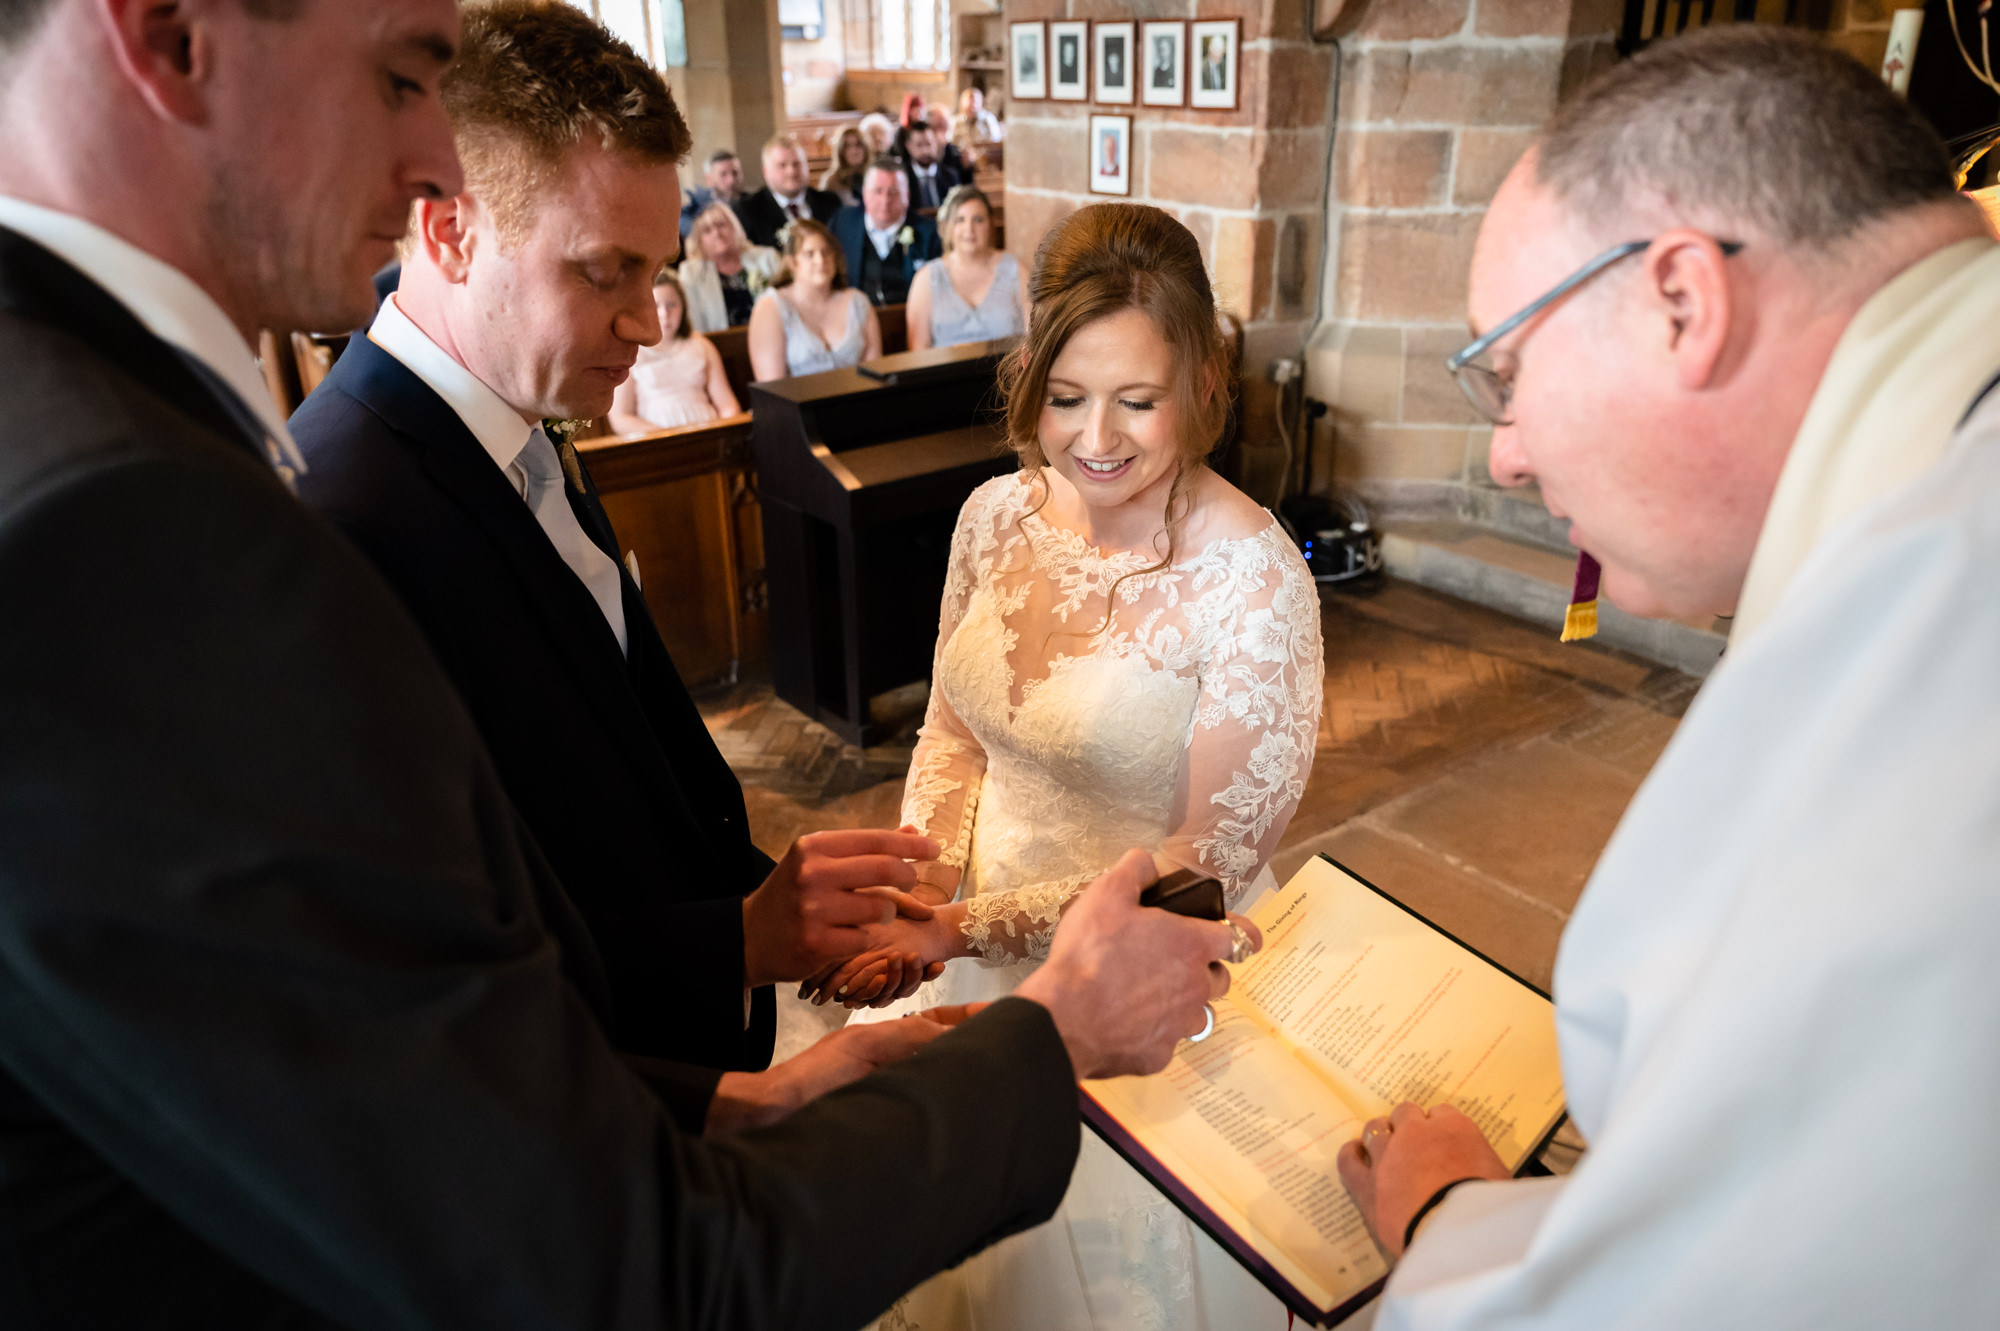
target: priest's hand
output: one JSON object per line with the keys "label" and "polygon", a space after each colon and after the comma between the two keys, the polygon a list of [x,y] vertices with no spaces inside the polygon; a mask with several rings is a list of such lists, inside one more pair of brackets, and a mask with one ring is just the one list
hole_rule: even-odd
{"label": "priest's hand", "polygon": [[1369,1120],[1360,1138],[1341,1147],[1336,1160],[1339,1173],[1378,1244],[1393,1261],[1402,1255],[1406,1233],[1417,1212],[1441,1189],[1464,1179],[1507,1180],[1511,1175],[1475,1123],[1458,1110],[1443,1105],[1428,1111],[1411,1102],[1399,1104],[1388,1117]]}
{"label": "priest's hand", "polygon": [[1158,1072],[1165,1067],[1179,1041],[1199,1033],[1205,1023],[1204,1004],[1227,993],[1230,977],[1221,962],[1231,954],[1235,939],[1228,923],[1188,918],[1138,904],[1142,890],[1157,878],[1154,858],[1144,850],[1133,850],[1070,902],[1056,931],[1047,960],[1020,984],[1016,995],[1047,1007],[1080,1079]]}
{"label": "priest's hand", "polygon": [[847,1027],[827,1035],[800,1054],[760,1073],[731,1072],[723,1074],[708,1110],[703,1134],[713,1136],[773,1124],[805,1103],[905,1057],[987,1006],[982,1003],[938,1008],[898,1020]]}
{"label": "priest's hand", "polygon": [[926,920],[934,908],[908,894],[919,882],[913,861],[934,861],[938,853],[935,843],[912,832],[858,829],[817,832],[797,839],[763,884],[743,900],[745,981],[749,987],[803,979],[870,946],[863,928],[888,922],[900,914]]}

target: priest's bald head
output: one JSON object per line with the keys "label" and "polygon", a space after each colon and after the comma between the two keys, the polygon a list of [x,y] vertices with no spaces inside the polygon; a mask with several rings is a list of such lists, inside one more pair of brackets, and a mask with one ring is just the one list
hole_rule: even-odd
{"label": "priest's bald head", "polygon": [[449,0],[0,0],[0,192],[97,223],[179,269],[210,294],[248,337],[257,328],[350,328],[373,307],[369,276],[390,257],[414,197],[456,192],[460,174],[437,91],[455,45],[460,20]]}
{"label": "priest's bald head", "polygon": [[1980,214],[1957,193],[1940,143],[1916,113],[1855,61],[1787,30],[1739,25],[1666,42],[1613,69],[1567,104],[1498,191],[1476,242],[1469,305],[1474,330],[1488,335],[1592,263],[1603,264],[1457,371],[1470,397],[1496,423],[1489,470],[1502,485],[1538,484],[1551,513],[1572,519],[1572,540],[1604,564],[1604,594],[1633,614],[1691,616],[1734,613],[1780,471],[1836,344],[1865,300],[1923,256],[1983,232]]}

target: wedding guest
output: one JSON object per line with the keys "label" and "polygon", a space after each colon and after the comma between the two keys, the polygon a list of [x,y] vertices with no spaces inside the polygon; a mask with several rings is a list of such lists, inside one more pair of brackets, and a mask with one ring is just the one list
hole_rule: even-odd
{"label": "wedding guest", "polygon": [[693,330],[707,333],[748,324],[756,299],[776,275],[781,261],[776,249],[751,244],[735,210],[719,202],[711,205],[698,217],[690,237],[695,252],[682,259],[677,272]]}
{"label": "wedding guest", "polygon": [[920,270],[910,286],[906,318],[911,350],[1012,337],[1024,331],[1027,286],[1025,273],[1012,255],[994,249],[990,202],[982,191],[970,184],[957,186],[947,196],[939,217],[943,257]]}
{"label": "wedding guest", "polygon": [[695,424],[737,414],[741,409],[728,381],[720,354],[708,339],[693,330],[687,316],[685,299],[677,279],[663,271],[655,280],[653,295],[662,335],[660,343],[640,348],[629,378],[615,391],[609,417],[612,430],[626,434]]}
{"label": "wedding guest", "polygon": [[763,381],[816,373],[852,365],[881,356],[881,330],[870,301],[849,285],[844,261],[829,230],[816,222],[808,220],[793,224],[784,253],[784,264],[770,289],[760,298],[749,325],[749,347],[756,379]]}
{"label": "wedding guest", "polygon": [[944,158],[944,150],[948,147],[927,123],[920,122],[902,132],[903,171],[909,207],[923,216],[934,216],[944,197],[952,188],[968,180],[967,172]]}
{"label": "wedding guest", "polygon": [[886,113],[878,109],[864,116],[858,126],[869,149],[871,158],[894,154],[898,126]]}
{"label": "wedding guest", "polygon": [[[1001,364],[1005,427],[1021,470],[978,487],[962,510],[953,538],[929,704],[904,791],[903,821],[937,838],[945,853],[919,870],[934,917],[868,927],[885,955],[865,953],[806,986],[816,997],[878,1002],[916,984],[876,978],[908,952],[948,967],[929,992],[887,1009],[996,998],[1032,976],[1077,887],[1132,843],[1153,847],[1161,869],[1190,866],[1219,878],[1234,906],[1274,886],[1269,860],[1302,795],[1313,757],[1323,690],[1319,595],[1299,553],[1271,515],[1203,464],[1227,424],[1230,363],[1199,246],[1185,227],[1156,207],[1122,204],[1084,207],[1057,224],[1038,251],[1027,340]],[[1058,1219],[978,1255],[912,1293],[887,1320],[927,1331],[1282,1327],[1286,1314],[1277,1300],[1101,1140],[1086,1141]]]}
{"label": "wedding guest", "polygon": [[916,271],[943,251],[933,218],[912,215],[909,204],[909,182],[898,159],[879,157],[871,163],[864,177],[862,207],[841,209],[830,226],[854,283],[877,306],[904,303]]}
{"label": "wedding guest", "polygon": [[961,95],[958,114],[953,122],[950,141],[959,151],[964,162],[974,168],[997,161],[999,146],[1005,138],[1005,125],[986,107],[983,91],[976,86],[966,88]]}
{"label": "wedding guest", "polygon": [[794,135],[781,134],[768,141],[762,152],[763,187],[739,200],[735,208],[751,243],[772,248],[779,244],[779,234],[791,220],[809,219],[825,223],[841,208],[841,201],[833,194],[810,186],[804,150]]}
{"label": "wedding guest", "polygon": [[915,125],[927,123],[927,111],[925,99],[920,93],[911,92],[904,95],[900,105],[897,121],[899,130],[906,130]]}
{"label": "wedding guest", "polygon": [[941,163],[950,165],[962,182],[970,182],[972,174],[972,165],[960,151],[953,139],[951,114],[945,106],[939,103],[930,103],[926,110],[926,119],[938,147],[938,156]]}
{"label": "wedding guest", "polygon": [[[352,544],[293,497],[303,461],[252,359],[257,328],[353,328],[375,304],[369,280],[407,230],[412,204],[454,200],[463,184],[440,94],[464,21],[577,12],[564,4],[383,0],[146,5],[14,0],[0,26],[0,364],[0,411],[26,428],[0,456],[0,1058],[0,1327],[587,1327],[618,1331],[861,1325],[922,1276],[1051,1213],[1079,1140],[1076,1079],[1158,1070],[1227,984],[1228,928],[1138,906],[1151,866],[1134,853],[1071,909],[1048,965],[1009,1001],[852,1040],[817,1075],[842,1082],[916,1048],[914,1056],[810,1105],[773,1097],[754,1108],[771,1125],[716,1142],[684,1132],[660,1100],[662,1065],[615,1052],[603,959],[514,804],[453,685],[397,595]],[[679,177],[670,158],[645,192],[644,248],[672,236]],[[891,1199],[910,1228],[890,1246],[877,1226],[832,1223]],[[609,634],[591,597],[571,599],[579,631]],[[539,525],[505,482],[496,511]],[[890,875],[919,838],[890,837]],[[521,576],[547,582],[562,566],[553,554]],[[651,322],[644,266],[634,316]],[[672,984],[682,957],[655,957]]]}
{"label": "wedding guest", "polygon": [[842,129],[837,138],[832,162],[819,181],[819,189],[836,195],[844,206],[859,206],[863,175],[872,154],[858,126],[847,126]]}
{"label": "wedding guest", "polygon": [[704,168],[704,185],[693,190],[680,213],[679,231],[683,239],[687,237],[696,219],[712,203],[719,202],[732,208],[740,201],[742,176],[740,162],[735,151],[725,148],[711,153]]}

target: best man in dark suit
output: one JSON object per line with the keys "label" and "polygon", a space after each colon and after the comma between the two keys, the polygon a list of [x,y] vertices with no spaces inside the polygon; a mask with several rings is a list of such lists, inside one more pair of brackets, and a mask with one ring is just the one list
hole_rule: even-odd
{"label": "best man in dark suit", "polygon": [[[1135,855],[1072,904],[1047,963],[1018,992],[902,1061],[764,1128],[712,1143],[681,1133],[649,1085],[646,1060],[615,1055],[604,1033],[613,1013],[598,951],[503,790],[470,717],[398,598],[346,539],[292,497],[300,461],[250,358],[257,327],[354,327],[414,197],[452,198],[461,184],[437,91],[461,17],[451,0],[303,0],[288,6],[43,3],[12,6],[0,45],[9,91],[1,117],[0,253],[0,405],[16,428],[0,463],[0,1058],[0,1327],[599,1328],[856,1326],[937,1268],[1052,1212],[1077,1144],[1074,1078],[1163,1066],[1176,1038],[1196,1028],[1228,930],[1136,906],[1144,866]],[[843,1053],[852,1077],[941,1029],[915,1020]],[[856,1215],[898,1212],[894,1242]],[[511,0],[466,16],[561,8]]]}
{"label": "best man in dark suit", "polygon": [[916,271],[925,262],[938,258],[943,251],[933,218],[914,216],[909,207],[907,178],[898,160],[885,157],[874,160],[864,174],[862,206],[841,208],[831,223],[831,231],[842,246],[851,282],[877,306],[903,304]]}
{"label": "best man in dark suit", "polygon": [[761,160],[765,186],[738,201],[735,210],[752,244],[776,248],[780,244],[779,233],[789,221],[805,216],[826,224],[842,206],[837,194],[809,186],[805,153],[797,138],[783,133],[764,144]]}
{"label": "best man in dark suit", "polygon": [[[583,63],[535,45],[548,23],[520,24],[507,49],[537,56],[534,80],[469,46],[446,95],[468,180],[461,198],[420,201],[400,287],[290,422],[307,463],[298,492],[357,542],[402,597],[469,707],[510,796],[591,929],[611,984],[619,1049],[715,1068],[684,1109],[684,1122],[700,1131],[720,1070],[762,1070],[773,1050],[773,982],[798,981],[857,950],[850,924],[874,918],[874,905],[819,882],[831,874],[856,889],[896,881],[907,869],[881,838],[849,831],[804,837],[780,869],[752,844],[741,791],[679,679],[576,451],[537,429],[542,418],[592,418],[608,410],[614,374],[659,335],[647,286],[633,277],[622,301],[574,278],[575,255],[630,254],[659,237],[677,194],[674,163],[688,132],[671,100],[646,100],[654,76],[608,50]],[[743,1098],[730,1079],[721,1113]],[[908,913],[927,918],[930,908],[900,897]]]}

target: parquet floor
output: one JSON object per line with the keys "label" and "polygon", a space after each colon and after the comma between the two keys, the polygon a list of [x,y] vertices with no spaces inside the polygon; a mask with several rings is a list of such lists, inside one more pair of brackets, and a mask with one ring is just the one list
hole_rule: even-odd
{"label": "parquet floor", "polygon": [[[1325,852],[1536,983],[1548,985],[1559,933],[1613,827],[1694,696],[1697,679],[1590,645],[1561,645],[1541,629],[1412,585],[1390,581],[1369,592],[1330,594],[1325,603],[1326,695],[1313,772],[1273,865],[1281,882],[1312,854]],[[921,685],[883,703],[904,726],[896,739],[868,751],[846,746],[754,683],[705,700],[702,709],[726,757],[744,781],[753,834],[765,850],[778,855],[797,835],[826,826],[893,826],[924,694]]]}

